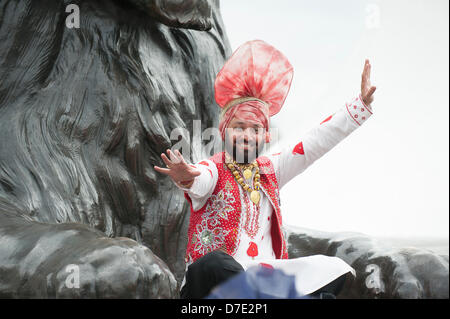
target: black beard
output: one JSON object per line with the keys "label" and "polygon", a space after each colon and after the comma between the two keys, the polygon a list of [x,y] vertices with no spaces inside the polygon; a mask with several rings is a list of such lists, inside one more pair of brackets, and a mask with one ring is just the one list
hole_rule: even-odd
{"label": "black beard", "polygon": [[250,152],[249,154],[248,150],[244,150],[239,155],[237,147],[235,142],[234,142],[231,149],[230,148],[228,144],[229,143],[225,143],[225,149],[228,154],[238,163],[243,164],[247,164],[251,163],[257,158],[258,158],[264,147],[264,142],[260,144],[256,142],[255,148],[255,152]]}
{"label": "black beard", "polygon": [[247,164],[253,162],[258,156],[258,152],[256,149],[255,155],[252,154],[251,158],[250,155],[248,151],[246,150],[243,151],[243,156],[238,156],[236,146],[234,146],[233,149],[233,153],[232,155],[234,160],[238,163]]}

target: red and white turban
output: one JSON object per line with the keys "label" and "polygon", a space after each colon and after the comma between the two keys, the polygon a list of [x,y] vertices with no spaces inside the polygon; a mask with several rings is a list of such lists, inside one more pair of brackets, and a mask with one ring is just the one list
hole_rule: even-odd
{"label": "red and white turban", "polygon": [[253,40],[245,43],[238,48],[228,60],[218,74],[215,81],[215,98],[217,103],[222,109],[219,127],[223,141],[225,137],[225,130],[232,119],[236,117],[245,121],[261,123],[266,129],[266,142],[270,142],[269,127],[269,118],[279,112],[288,94],[293,76],[293,67],[283,54],[272,46],[260,40]]}

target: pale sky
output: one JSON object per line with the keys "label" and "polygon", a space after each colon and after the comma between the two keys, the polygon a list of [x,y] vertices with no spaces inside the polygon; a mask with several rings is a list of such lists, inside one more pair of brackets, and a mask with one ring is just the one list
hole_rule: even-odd
{"label": "pale sky", "polygon": [[315,1],[297,0],[221,0],[222,14],[232,49],[250,40],[261,39],[276,47],[287,56],[294,68],[294,78],[289,95],[281,112],[272,118],[272,124],[279,128],[282,139],[282,146],[295,145],[305,133],[359,94],[361,74],[365,58],[369,58],[372,65],[372,83],[377,86],[373,106],[374,114],[367,122],[287,185],[281,191],[283,220],[284,224],[326,231],[355,231],[375,236],[392,237],[449,237],[449,38],[449,0],[319,0]]}

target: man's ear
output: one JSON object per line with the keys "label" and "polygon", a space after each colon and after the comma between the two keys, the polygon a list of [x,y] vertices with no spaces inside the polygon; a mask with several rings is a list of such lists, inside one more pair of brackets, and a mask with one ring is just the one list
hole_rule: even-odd
{"label": "man's ear", "polygon": [[125,0],[132,3],[140,9],[143,10],[153,18],[158,21],[170,27],[192,29],[204,31],[210,30],[212,26],[212,12],[211,1],[217,1],[215,0]]}

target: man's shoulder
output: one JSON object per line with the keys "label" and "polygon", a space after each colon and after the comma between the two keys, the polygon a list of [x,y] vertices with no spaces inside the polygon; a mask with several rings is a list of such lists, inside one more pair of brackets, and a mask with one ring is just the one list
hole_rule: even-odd
{"label": "man's shoulder", "polygon": [[272,166],[273,164],[271,157],[266,155],[261,155],[256,159],[259,165],[262,166]]}
{"label": "man's shoulder", "polygon": [[260,173],[263,174],[275,174],[275,168],[273,160],[274,160],[273,156],[263,155],[257,158],[258,165],[260,169]]}

